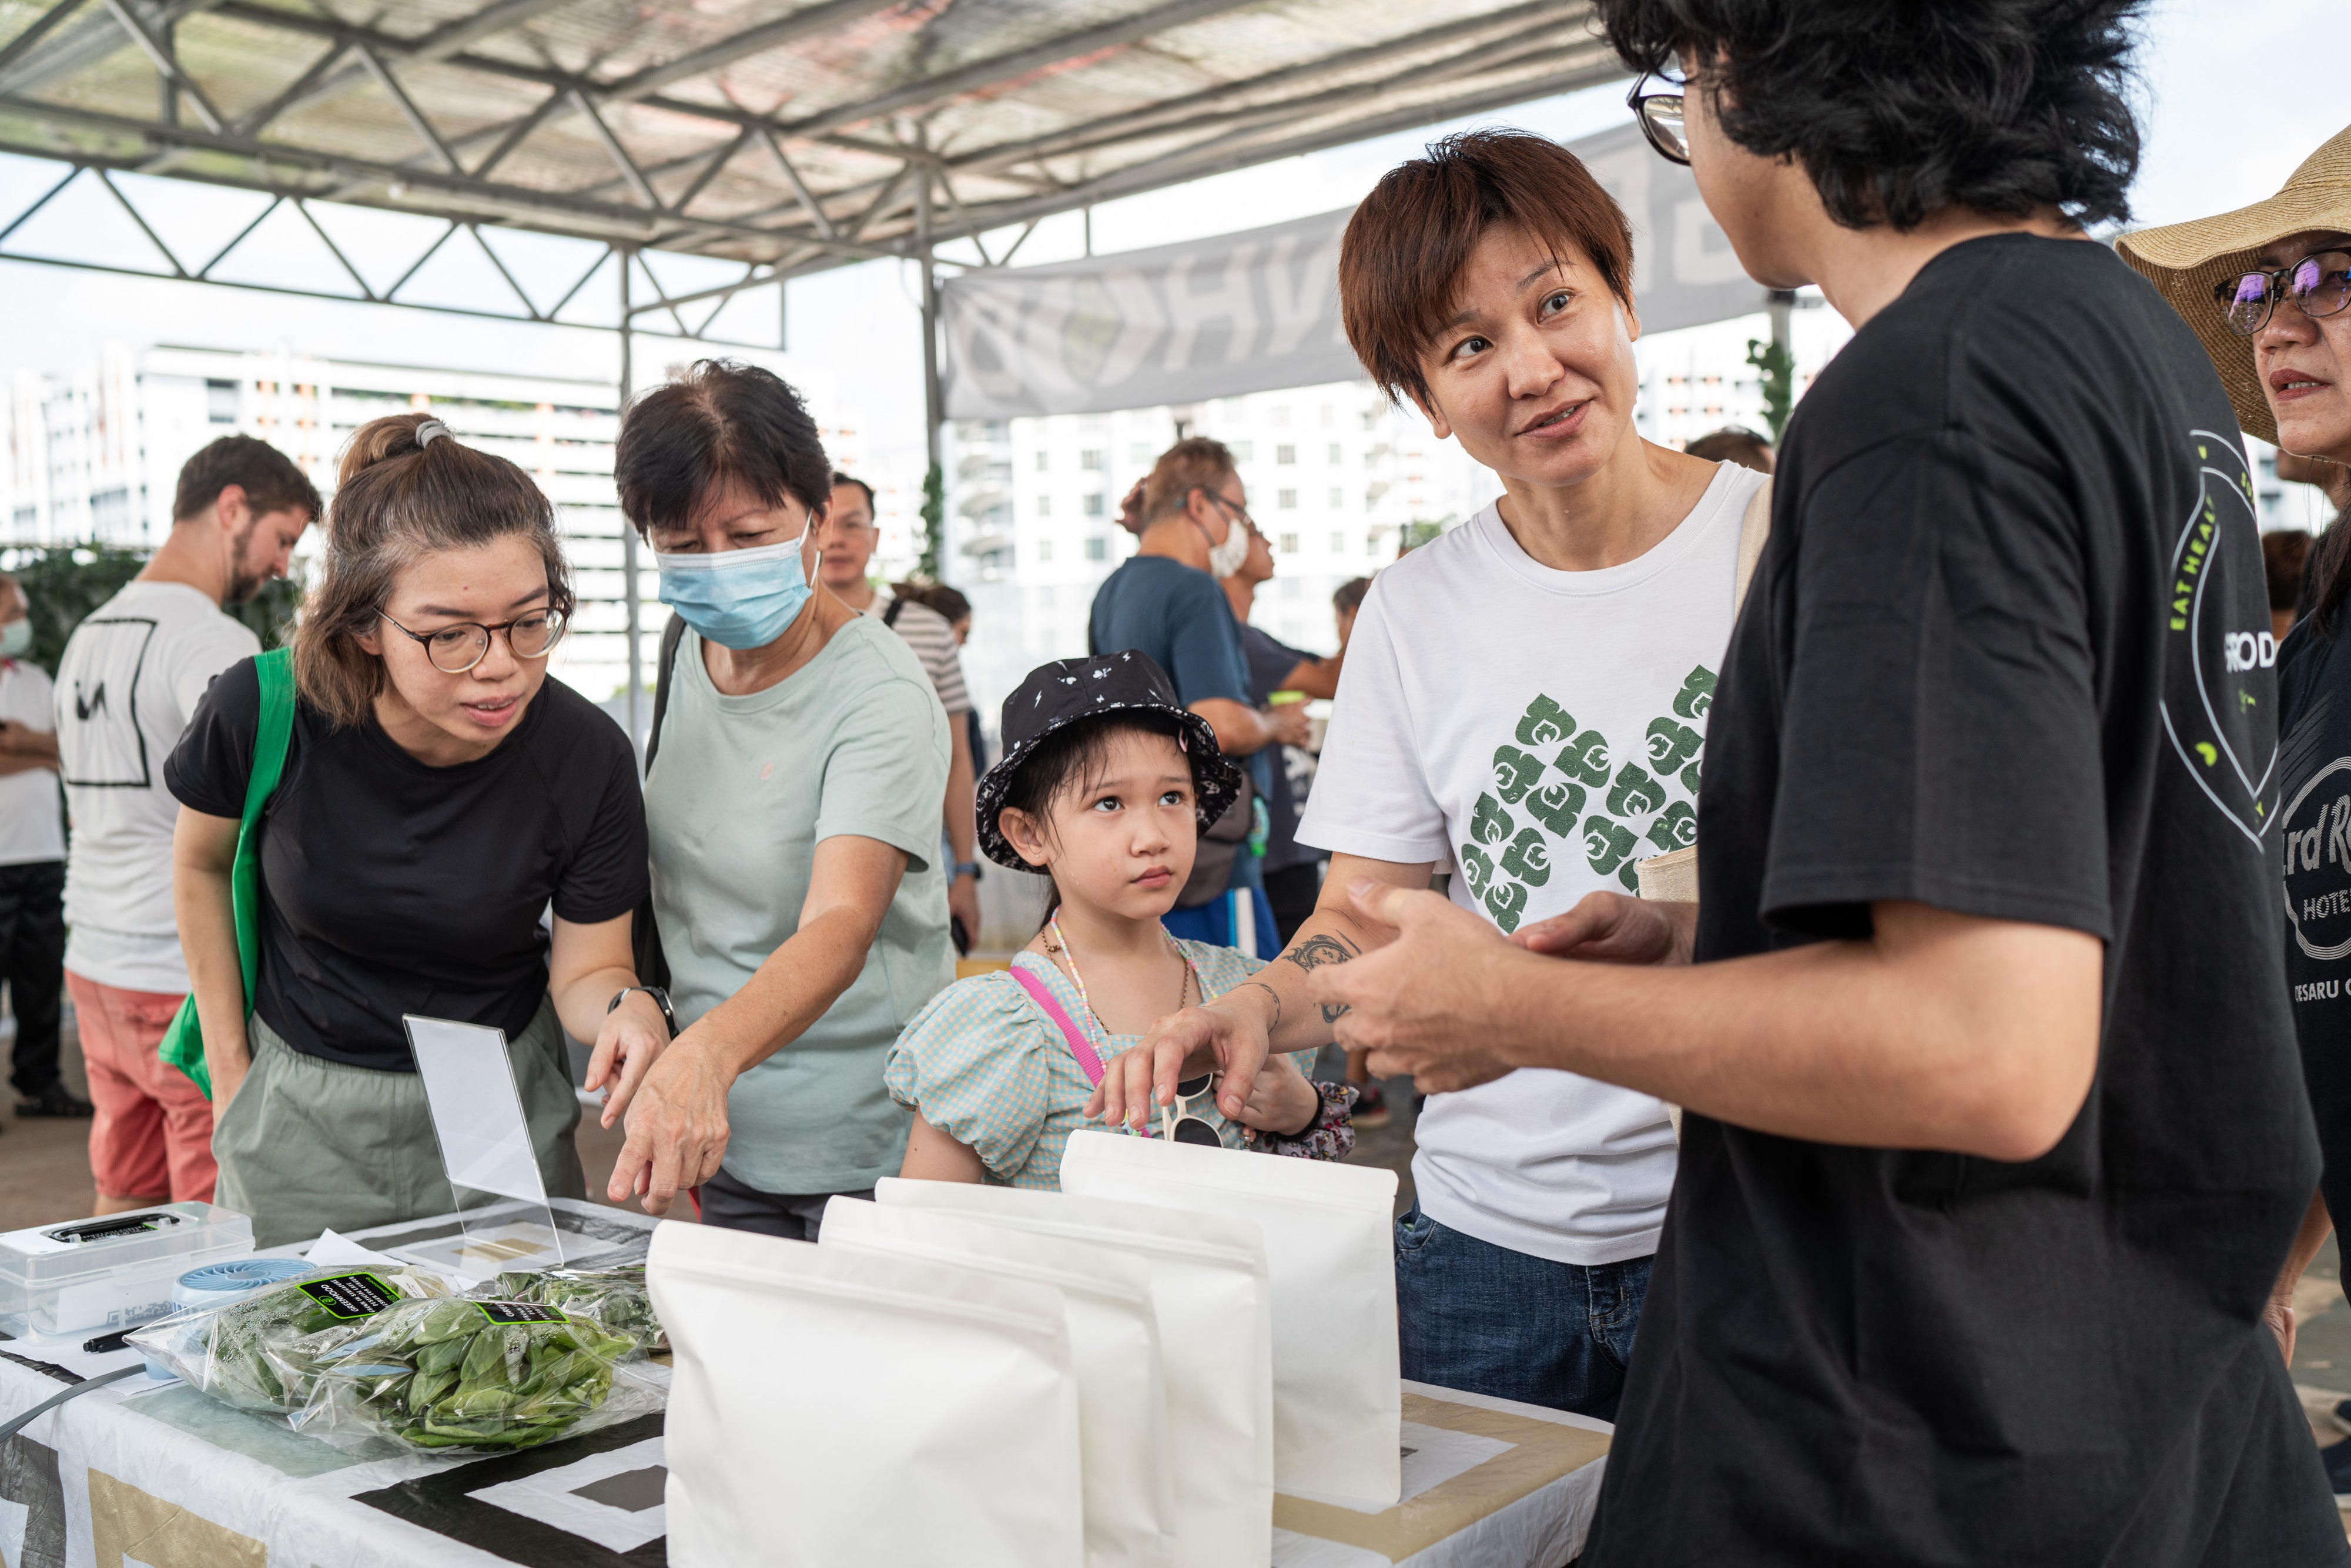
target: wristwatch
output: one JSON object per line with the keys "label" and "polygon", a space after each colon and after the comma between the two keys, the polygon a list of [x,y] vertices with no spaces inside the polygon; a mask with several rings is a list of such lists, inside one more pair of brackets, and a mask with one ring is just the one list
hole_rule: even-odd
{"label": "wristwatch", "polygon": [[956,862],[952,864],[950,881],[967,875],[977,881],[981,875],[981,865],[977,862]]}
{"label": "wristwatch", "polygon": [[608,1004],[608,1014],[617,1009],[622,999],[632,991],[642,991],[653,1000],[664,1019],[671,1039],[674,1040],[679,1031],[671,1000],[665,989],[656,986],[635,986],[622,988],[615,994]]}

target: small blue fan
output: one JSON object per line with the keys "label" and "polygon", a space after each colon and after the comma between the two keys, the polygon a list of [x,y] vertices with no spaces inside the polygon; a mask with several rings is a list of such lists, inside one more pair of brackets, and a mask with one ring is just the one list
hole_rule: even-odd
{"label": "small blue fan", "polygon": [[171,1296],[175,1308],[204,1308],[218,1306],[311,1270],[312,1266],[301,1259],[248,1258],[201,1266],[179,1276]]}
{"label": "small blue fan", "polygon": [[[171,1296],[175,1312],[201,1311],[228,1305],[245,1297],[312,1270],[312,1266],[301,1259],[246,1258],[204,1265],[183,1273],[173,1284]],[[152,1352],[141,1349],[148,1375],[160,1381],[176,1377],[178,1373]]]}

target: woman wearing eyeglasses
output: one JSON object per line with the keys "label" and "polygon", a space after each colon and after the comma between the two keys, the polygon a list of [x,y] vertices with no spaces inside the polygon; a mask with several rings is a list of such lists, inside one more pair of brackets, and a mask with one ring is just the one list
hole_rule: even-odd
{"label": "woman wearing eyeglasses", "polygon": [[295,704],[282,774],[259,819],[259,974],[247,1017],[230,878],[265,707],[255,660],[232,666],[209,688],[163,773],[182,808],[175,837],[174,904],[213,1078],[219,1203],[251,1215],[262,1247],[447,1211],[455,1203],[402,1019],[408,1013],[503,1030],[541,1175],[550,1196],[584,1197],[564,1031],[597,1044],[588,1083],[632,1089],[670,1037],[664,999],[636,986],[630,919],[648,883],[643,812],[629,740],[606,715],[546,672],[574,601],[549,500],[514,463],[461,444],[439,421],[414,413],[371,421],[345,451],[318,580],[291,641]]}
{"label": "woman wearing eyeglasses", "polygon": [[[2124,257],[2155,282],[2204,342],[2244,431],[2338,477],[2351,472],[2351,128],[2311,155],[2274,197],[2229,214],[2124,235],[2116,245]],[[2329,1212],[2351,1213],[2351,635],[2346,635],[2346,599],[2351,596],[2351,530],[2340,516],[2312,550],[2302,596],[2303,617],[2278,648],[2265,633],[2235,632],[2233,652],[2278,665],[2281,731],[2278,816],[2267,842],[2281,861],[2288,929],[2286,953],[2306,1081],[2325,1157],[2321,1186],[2273,1294],[2269,1314],[2291,1361],[2294,1287],[2329,1230]],[[2337,1496],[2351,1492],[2351,1440],[2322,1450]]]}

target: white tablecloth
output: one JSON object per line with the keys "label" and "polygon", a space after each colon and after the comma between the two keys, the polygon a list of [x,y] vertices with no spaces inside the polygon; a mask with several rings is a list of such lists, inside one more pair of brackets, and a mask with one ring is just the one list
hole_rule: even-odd
{"label": "white tablecloth", "polygon": [[[0,1448],[0,1563],[15,1568],[481,1568],[514,1563],[536,1568],[594,1568],[665,1563],[662,1416],[653,1414],[517,1454],[469,1458],[414,1455],[386,1440],[346,1450],[218,1404],[180,1383],[157,1384],[142,1375],[93,1391],[47,1414]],[[1279,1568],[1558,1568],[1580,1549],[1596,1498],[1607,1427],[1556,1412],[1406,1383],[1405,1501],[1376,1516],[1303,1499],[1279,1499],[1273,1559]],[[0,1419],[26,1410],[79,1378],[137,1363],[132,1352],[102,1355],[0,1341]],[[429,1245],[455,1228],[446,1218],[360,1233],[352,1239],[382,1250]],[[649,1219],[568,1204],[576,1223],[622,1247]]]}

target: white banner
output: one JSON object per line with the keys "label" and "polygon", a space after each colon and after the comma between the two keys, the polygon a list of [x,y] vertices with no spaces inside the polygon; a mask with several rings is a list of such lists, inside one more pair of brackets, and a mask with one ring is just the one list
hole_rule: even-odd
{"label": "white banner", "polygon": [[[952,418],[987,419],[1192,403],[1210,398],[1345,380],[1362,373],[1341,327],[1336,290],[1337,254],[1352,209],[1249,231],[1108,256],[1014,269],[973,269],[942,286],[945,412]],[[1724,235],[1703,206],[1689,171],[1659,159],[1633,125],[1568,144],[1625,209],[1635,236],[1635,295],[1645,331],[1668,330],[1762,310],[1765,291],[1744,275]]]}

